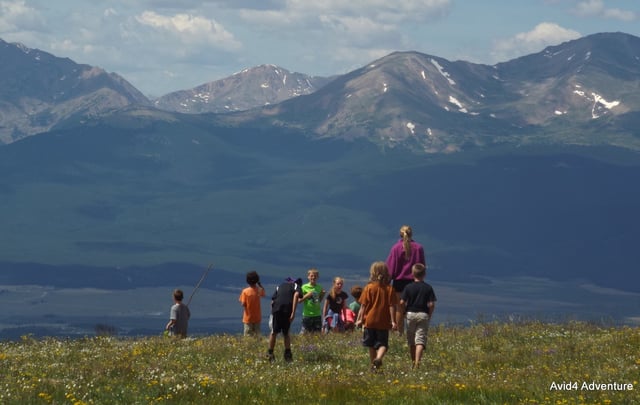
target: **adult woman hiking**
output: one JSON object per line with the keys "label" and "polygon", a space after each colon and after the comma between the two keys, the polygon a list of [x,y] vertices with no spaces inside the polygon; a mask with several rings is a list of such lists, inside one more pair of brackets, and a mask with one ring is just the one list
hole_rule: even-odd
{"label": "adult woman hiking", "polygon": [[[409,225],[403,225],[400,229],[400,240],[395,243],[390,250],[386,263],[388,268],[393,287],[396,293],[398,303],[405,286],[413,282],[412,268],[414,264],[420,263],[426,266],[425,255],[423,246],[413,240],[412,229]],[[395,313],[397,326],[399,335],[402,336],[404,332],[404,313],[401,307],[397,307]]]}

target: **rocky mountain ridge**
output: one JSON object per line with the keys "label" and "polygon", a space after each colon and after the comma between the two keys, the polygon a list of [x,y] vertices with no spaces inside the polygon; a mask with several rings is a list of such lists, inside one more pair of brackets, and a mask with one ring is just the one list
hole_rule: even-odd
{"label": "rocky mountain ridge", "polygon": [[11,44],[0,39],[0,144],[7,144],[27,136],[48,131],[60,122],[75,116],[95,116],[130,105],[149,105],[149,101],[145,96],[122,77],[114,73],[109,73],[98,67],[78,64],[67,58],[61,58],[36,49],[31,49],[21,44]]}
{"label": "rocky mountain ridge", "polygon": [[383,146],[405,145],[422,152],[450,152],[502,143],[554,142],[585,145],[606,144],[640,150],[640,142],[631,123],[636,122],[640,106],[640,39],[626,34],[616,33],[594,35],[549,48],[539,53],[492,66],[483,65],[460,61],[452,62],[434,56],[413,52],[396,52],[335,80],[313,94],[266,107],[258,113],[254,111],[246,113],[246,121],[263,120],[264,124],[304,128],[316,137],[360,138],[365,137]]}
{"label": "rocky mountain ridge", "polygon": [[159,98],[153,102],[154,106],[163,110],[190,114],[205,113],[224,113],[248,110],[257,107],[279,103],[285,100],[302,95],[311,94],[331,80],[330,78],[314,77],[299,73],[293,73],[281,67],[273,65],[261,65],[256,67],[245,69],[229,77],[203,84],[192,89],[173,92]]}
{"label": "rocky mountain ridge", "polygon": [[622,33],[601,33],[546,48],[541,52],[491,66],[460,61],[452,62],[442,58],[417,52],[395,52],[349,73],[331,78],[314,78],[271,65],[262,65],[192,89],[168,94],[151,103],[120,76],[14,44],[1,43],[2,60],[0,86],[1,142],[9,143],[28,135],[46,131],[65,122],[83,123],[82,117],[99,117],[108,112],[134,106],[137,114],[148,108],[150,118],[159,109],[169,113],[217,113],[211,122],[237,127],[285,128],[301,132],[312,138],[365,139],[381,147],[404,147],[419,153],[449,153],[504,144],[516,145],[537,144],[608,145],[640,151],[640,140],[635,130],[640,120],[640,38]]}

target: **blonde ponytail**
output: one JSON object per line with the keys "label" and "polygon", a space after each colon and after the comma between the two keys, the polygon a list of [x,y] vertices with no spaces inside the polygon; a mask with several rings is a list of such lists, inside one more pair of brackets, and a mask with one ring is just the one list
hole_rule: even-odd
{"label": "blonde ponytail", "polygon": [[400,229],[400,235],[403,241],[403,245],[405,257],[407,259],[411,258],[410,257],[411,249],[411,245],[410,243],[412,239],[412,231],[411,227],[407,225],[403,225]]}

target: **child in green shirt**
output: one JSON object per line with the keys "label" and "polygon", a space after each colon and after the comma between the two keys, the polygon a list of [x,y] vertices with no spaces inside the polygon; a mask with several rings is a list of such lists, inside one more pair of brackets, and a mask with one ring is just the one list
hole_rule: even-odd
{"label": "child in green shirt", "polygon": [[319,276],[318,269],[312,268],[308,270],[308,278],[309,282],[303,285],[301,289],[302,293],[300,300],[303,304],[302,323],[302,329],[301,333],[317,332],[321,332],[322,326],[322,312],[321,303],[326,291],[319,285],[317,283]]}

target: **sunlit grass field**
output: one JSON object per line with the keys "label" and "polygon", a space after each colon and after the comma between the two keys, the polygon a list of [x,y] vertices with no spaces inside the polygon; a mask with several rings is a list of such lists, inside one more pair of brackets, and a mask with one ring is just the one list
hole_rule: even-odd
{"label": "sunlit grass field", "polygon": [[70,340],[47,338],[38,340],[25,335],[21,340],[0,342],[0,404],[344,404],[640,404],[640,329],[636,327],[611,327],[579,322],[557,324],[536,322],[515,323],[495,322],[461,326],[441,325],[431,328],[423,362],[419,369],[412,370],[405,339],[392,334],[390,348],[380,372],[370,371],[367,350],[360,344],[361,332],[323,335],[292,335],[293,363],[284,363],[282,337],[278,336],[275,363],[266,360],[267,338],[246,338],[234,335],[212,335],[178,340],[163,336],[133,338],[97,337]]}

